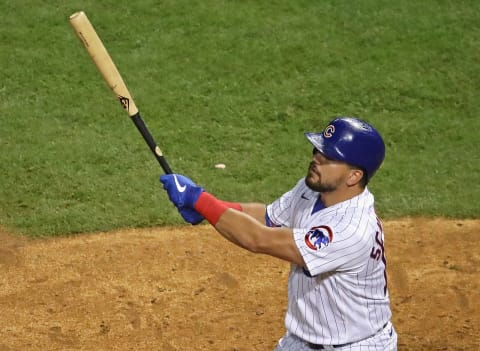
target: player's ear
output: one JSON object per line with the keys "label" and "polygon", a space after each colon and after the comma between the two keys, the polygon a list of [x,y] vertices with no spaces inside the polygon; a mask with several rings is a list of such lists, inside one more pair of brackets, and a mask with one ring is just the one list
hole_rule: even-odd
{"label": "player's ear", "polygon": [[349,173],[348,177],[347,178],[347,185],[349,186],[353,186],[361,182],[362,180],[364,175],[364,171],[361,169],[356,168],[352,168]]}

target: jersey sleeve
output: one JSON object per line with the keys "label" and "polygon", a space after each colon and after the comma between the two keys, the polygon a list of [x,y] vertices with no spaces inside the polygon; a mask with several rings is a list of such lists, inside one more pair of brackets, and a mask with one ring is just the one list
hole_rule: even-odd
{"label": "jersey sleeve", "polygon": [[266,213],[266,221],[267,225],[272,227],[277,226],[291,227],[292,217],[293,202],[295,197],[304,181],[304,179],[301,179],[294,188],[289,191],[285,193],[279,198],[267,206]]}
{"label": "jersey sleeve", "polygon": [[314,276],[331,271],[360,271],[365,261],[365,255],[369,255],[372,247],[372,240],[368,230],[362,226],[352,223],[346,225],[341,222],[337,223],[330,221],[321,222],[322,224],[314,226],[310,228],[297,228],[293,229],[295,242],[303,258],[310,275]]}

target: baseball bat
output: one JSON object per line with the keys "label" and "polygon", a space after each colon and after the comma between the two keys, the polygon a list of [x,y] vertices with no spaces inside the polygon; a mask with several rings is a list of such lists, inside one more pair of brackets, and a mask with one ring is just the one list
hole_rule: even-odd
{"label": "baseball bat", "polygon": [[163,170],[167,174],[171,174],[172,171],[161,150],[155,141],[143,120],[136,105],[125,84],[118,70],[98,35],[85,13],[82,10],[71,15],[69,19],[72,26],[80,40],[106,82],[130,117],[141,134],[159,163]]}

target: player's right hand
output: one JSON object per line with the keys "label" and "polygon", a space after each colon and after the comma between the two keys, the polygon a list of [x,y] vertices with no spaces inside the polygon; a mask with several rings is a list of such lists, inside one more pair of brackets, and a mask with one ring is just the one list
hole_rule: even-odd
{"label": "player's right hand", "polygon": [[182,207],[184,208],[177,208],[179,213],[185,221],[193,225],[196,225],[200,223],[204,220],[204,217],[194,209],[186,207]]}
{"label": "player's right hand", "polygon": [[167,192],[170,200],[178,209],[187,208],[194,209],[194,206],[203,190],[203,188],[194,183],[191,179],[185,176],[178,174],[165,174],[160,177],[160,181],[163,185],[163,187]]}

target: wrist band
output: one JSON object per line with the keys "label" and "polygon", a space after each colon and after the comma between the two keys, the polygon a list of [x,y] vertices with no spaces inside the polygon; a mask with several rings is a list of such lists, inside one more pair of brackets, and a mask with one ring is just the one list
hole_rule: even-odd
{"label": "wrist band", "polygon": [[239,211],[243,211],[242,207],[241,207],[240,203],[230,202],[224,201],[222,200],[218,200],[221,202],[229,208],[231,208]]}
{"label": "wrist band", "polygon": [[202,192],[199,197],[194,206],[195,210],[205,217],[206,220],[215,226],[221,216],[227,209],[232,208],[240,211],[242,210],[241,205],[237,203],[225,202],[218,199],[209,193],[207,192]]}

